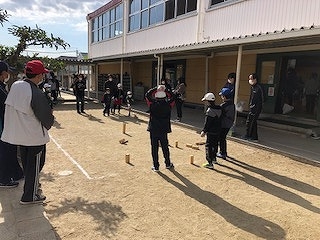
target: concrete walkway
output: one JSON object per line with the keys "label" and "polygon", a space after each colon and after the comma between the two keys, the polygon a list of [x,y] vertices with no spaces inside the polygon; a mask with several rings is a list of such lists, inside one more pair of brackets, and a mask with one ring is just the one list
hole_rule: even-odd
{"label": "concrete walkway", "polygon": [[[23,206],[19,204],[23,186],[23,180],[17,188],[9,189],[0,189],[0,240],[52,240],[61,239],[55,233],[53,228],[45,215],[44,208],[42,205]],[[276,152],[284,155],[289,156],[293,159],[320,166],[320,150],[319,146],[320,140],[315,140],[302,133],[296,133],[295,129],[291,129],[287,126],[283,126],[283,129],[275,128],[271,125],[263,126],[263,122],[259,122],[259,143],[256,143],[243,140],[240,136],[244,135],[245,129],[244,123],[246,119],[239,117],[234,132],[234,137],[229,136],[229,140],[240,142],[244,144],[252,145],[261,148],[267,149],[272,152]],[[172,121],[173,124],[177,124],[196,131],[200,131],[203,125],[204,119],[204,113],[201,109],[184,108],[182,122],[177,123]],[[144,101],[139,102],[134,102],[133,107],[135,112],[147,115],[146,111],[147,107]],[[75,98],[73,95],[66,93],[61,93],[62,100],[69,104],[74,104]],[[172,116],[173,121],[176,117],[176,111],[173,109]]]}

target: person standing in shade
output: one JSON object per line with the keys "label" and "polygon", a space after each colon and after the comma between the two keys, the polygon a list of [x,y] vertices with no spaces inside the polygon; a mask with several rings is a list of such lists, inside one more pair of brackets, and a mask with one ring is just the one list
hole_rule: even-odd
{"label": "person standing in shade", "polygon": [[[0,140],[0,188],[10,188],[18,186],[19,183],[16,181],[23,178],[23,172],[21,167],[19,164],[17,156],[17,146],[4,142]],[[5,103],[8,93],[6,89],[6,83],[10,78],[10,68],[6,62],[0,61],[0,136],[2,133],[4,125]]]}
{"label": "person standing in shade", "polygon": [[229,88],[228,88],[223,87],[219,93],[220,97],[221,97],[223,102],[220,106],[221,106],[222,113],[221,120],[221,130],[219,140],[219,144],[220,150],[217,154],[217,157],[221,158],[225,160],[226,160],[227,154],[227,144],[226,137],[230,129],[233,125],[235,117],[235,105],[232,98],[233,96]]}
{"label": "person standing in shade", "polygon": [[251,87],[251,90],[249,102],[249,111],[246,122],[246,134],[244,138],[247,140],[258,141],[257,122],[257,121],[262,110],[262,106],[264,101],[264,95],[262,87],[258,84],[257,80],[257,76],[256,73],[253,73],[248,76],[248,81]]}
{"label": "person standing in shade", "polygon": [[25,79],[14,82],[7,97],[5,104],[6,104],[4,122],[4,127],[1,139],[2,141],[19,146],[22,164],[25,176],[25,180],[23,192],[20,202],[22,204],[32,204],[41,203],[47,198],[39,194],[39,173],[45,161],[45,147],[49,140],[48,130],[53,126],[54,118],[51,108],[43,91],[37,85],[43,81],[45,73],[49,72],[40,60],[33,60],[28,62],[25,67],[26,78]]}
{"label": "person standing in shade", "polygon": [[306,105],[306,112],[309,114],[313,114],[316,102],[317,97],[317,93],[319,89],[318,74],[315,72],[313,72],[311,76],[312,77],[308,79],[305,84]]}
{"label": "person standing in shade", "polygon": [[229,99],[233,101],[234,103],[235,89],[235,83],[236,79],[236,75],[233,71],[233,73],[229,73],[227,77],[227,81],[223,87],[224,88],[228,88],[230,91],[230,95]]}
{"label": "person standing in shade", "polygon": [[218,145],[221,128],[221,116],[222,112],[220,106],[215,104],[215,96],[213,93],[209,92],[209,93],[205,94],[201,100],[206,102],[208,106],[208,107],[205,114],[205,121],[204,126],[200,134],[201,136],[202,137],[207,136],[205,147],[206,151],[206,157],[207,163],[203,164],[203,167],[207,168],[212,169],[214,168],[213,163],[217,163],[216,158],[217,151],[218,149]]}
{"label": "person standing in shade", "polygon": [[79,74],[75,79],[75,80],[72,85],[73,90],[76,97],[76,103],[77,113],[82,114],[80,113],[85,113],[84,108],[84,97],[86,86],[86,82],[82,74]]}
{"label": "person standing in shade", "polygon": [[171,161],[170,158],[168,135],[171,131],[171,124],[170,120],[171,114],[171,108],[170,104],[173,100],[168,98],[165,89],[165,85],[159,85],[159,87],[151,89],[146,93],[146,98],[150,103],[150,114],[148,126],[148,131],[150,132],[151,148],[153,163],[152,171],[158,172],[160,167],[158,154],[159,146],[159,142],[160,142],[163,154],[165,161],[165,165],[167,169],[175,168]]}
{"label": "person standing in shade", "polygon": [[186,88],[185,79],[182,77],[181,76],[178,80],[177,85],[173,92],[175,96],[175,101],[177,112],[177,117],[176,121],[179,122],[181,121],[182,117],[182,108],[185,98],[185,92]]}

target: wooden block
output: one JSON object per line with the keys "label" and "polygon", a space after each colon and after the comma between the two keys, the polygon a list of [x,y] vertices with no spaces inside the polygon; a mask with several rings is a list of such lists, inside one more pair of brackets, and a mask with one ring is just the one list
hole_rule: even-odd
{"label": "wooden block", "polygon": [[186,147],[192,148],[192,144],[186,144]]}
{"label": "wooden block", "polygon": [[124,135],[126,132],[126,123],[123,123],[123,130],[122,131]]}
{"label": "wooden block", "polygon": [[199,147],[197,146],[192,146],[192,149],[199,150]]}
{"label": "wooden block", "polygon": [[126,154],[125,157],[125,161],[126,163],[130,163],[130,154]]}
{"label": "wooden block", "polygon": [[190,155],[190,164],[193,164],[194,162],[194,156],[192,155]]}

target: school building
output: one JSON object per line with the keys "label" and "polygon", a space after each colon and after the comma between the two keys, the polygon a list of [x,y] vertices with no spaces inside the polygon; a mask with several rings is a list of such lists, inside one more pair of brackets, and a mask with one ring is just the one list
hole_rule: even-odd
{"label": "school building", "polygon": [[[211,91],[217,95],[222,86],[226,83],[227,75],[232,72],[236,72],[236,101],[243,104],[244,110],[248,110],[250,87],[248,83],[248,75],[256,71],[258,80],[264,88],[266,99],[263,112],[272,116],[283,115],[283,105],[287,103],[295,109],[285,115],[317,123],[320,123],[320,104],[319,95],[313,98],[314,107],[312,112],[306,112],[306,90],[311,78],[315,78],[312,89],[319,91],[320,61],[320,0],[314,0],[198,0],[112,0],[87,15],[88,27],[88,58],[91,59],[89,85],[89,90],[97,96],[104,91],[104,83],[108,74],[113,74],[126,90],[132,90],[135,98],[141,101],[146,90],[157,85],[163,77],[171,79],[174,88],[179,77],[184,77],[186,81],[186,105],[201,106],[201,99],[206,92]],[[288,70],[296,73],[294,78],[288,76]],[[287,93],[292,95],[288,102]]]}

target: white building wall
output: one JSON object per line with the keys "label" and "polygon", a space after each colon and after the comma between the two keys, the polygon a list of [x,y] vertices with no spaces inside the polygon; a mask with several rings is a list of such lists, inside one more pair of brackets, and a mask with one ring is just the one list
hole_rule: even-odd
{"label": "white building wall", "polygon": [[[187,15],[181,18],[170,21],[135,32],[127,33],[125,37],[123,36],[97,43],[89,44],[89,58],[96,58],[134,52],[168,47],[212,40],[269,32],[280,31],[284,29],[299,28],[303,26],[320,25],[320,0],[252,0],[234,1],[229,3],[223,4],[218,7],[207,9],[209,5],[209,0],[198,0],[203,2],[197,6],[200,6],[201,18],[196,14]],[[89,41],[91,41],[91,30],[89,26]],[[124,21],[129,19],[125,15]]]}
{"label": "white building wall", "polygon": [[120,54],[122,53],[122,36],[100,42],[89,45],[89,58],[95,57],[110,56]]}
{"label": "white building wall", "polygon": [[196,42],[197,32],[197,19],[195,15],[191,17],[181,19],[183,20],[169,22],[161,25],[140,31],[136,33],[129,34],[127,35],[126,52],[130,52],[141,51],[147,49],[152,49],[168,47],[181,45],[187,43]]}
{"label": "white building wall", "polygon": [[219,8],[210,9],[205,13],[204,28],[204,35],[210,36],[210,40],[247,35],[269,32],[286,29],[299,28],[303,26],[320,25],[320,0],[307,0],[303,1],[299,0],[246,0],[244,1],[236,2],[233,4],[227,4]]}

